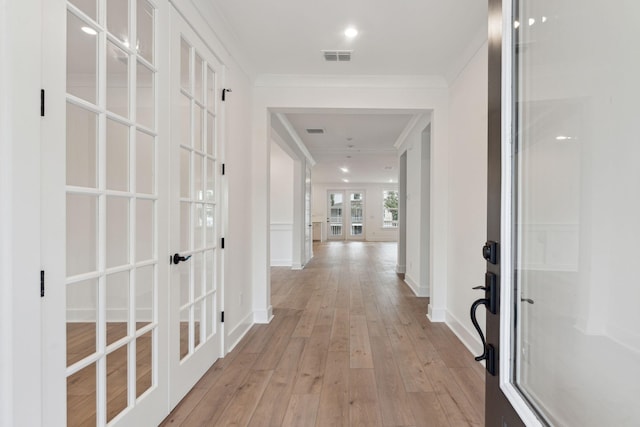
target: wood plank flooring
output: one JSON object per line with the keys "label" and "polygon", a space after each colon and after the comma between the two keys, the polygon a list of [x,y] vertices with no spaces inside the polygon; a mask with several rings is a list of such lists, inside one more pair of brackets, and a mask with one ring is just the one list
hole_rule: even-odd
{"label": "wood plank flooring", "polygon": [[445,324],[431,324],[426,317],[428,299],[415,297],[395,273],[396,243],[331,242],[314,245],[314,258],[303,271],[293,271],[287,268],[272,268],[272,302],[275,317],[269,325],[255,325],[233,351],[217,362],[165,420],[163,426],[406,426],[484,426],[484,370]]}

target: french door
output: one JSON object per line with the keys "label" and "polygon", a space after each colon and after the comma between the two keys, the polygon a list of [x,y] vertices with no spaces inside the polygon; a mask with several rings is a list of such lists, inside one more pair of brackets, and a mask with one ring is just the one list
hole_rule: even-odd
{"label": "french door", "polygon": [[158,167],[166,154],[160,141],[165,113],[158,106],[158,85],[166,76],[160,74],[159,43],[157,27],[167,14],[165,2],[146,0],[53,0],[44,2],[43,32],[46,47],[43,62],[43,83],[47,95],[43,121],[42,154],[42,238],[43,280],[47,285],[43,290],[43,319],[44,425],[138,425],[159,423],[167,412],[167,287],[166,238],[167,198],[163,191],[167,184]]}
{"label": "french door", "polygon": [[222,300],[221,272],[222,258],[220,243],[222,224],[220,200],[222,188],[220,184],[222,147],[220,143],[220,93],[222,89],[223,68],[206,45],[178,13],[174,11],[172,19],[172,77],[171,94],[172,116],[171,155],[171,234],[170,327],[170,362],[171,381],[170,400],[172,406],[178,403],[222,353],[222,325],[220,315]]}
{"label": "french door", "polygon": [[327,208],[328,206],[328,227],[327,236],[328,240],[364,240],[365,236],[365,228],[364,205],[365,195],[364,191],[356,191],[350,190],[344,191],[328,191]]}
{"label": "french door", "polygon": [[[490,28],[503,30],[490,34],[489,81],[489,165],[488,244],[483,252],[488,260],[487,300],[496,299],[495,314],[487,312],[487,356],[495,349],[494,372],[487,374],[487,426],[547,425],[570,426],[640,426],[640,410],[638,406],[640,365],[640,290],[635,266],[640,255],[636,239],[640,234],[640,170],[637,165],[640,154],[637,132],[640,56],[629,51],[629,42],[640,39],[640,3],[619,0],[609,2],[583,1],[490,0]],[[490,287],[496,286],[499,297],[492,298]]]}

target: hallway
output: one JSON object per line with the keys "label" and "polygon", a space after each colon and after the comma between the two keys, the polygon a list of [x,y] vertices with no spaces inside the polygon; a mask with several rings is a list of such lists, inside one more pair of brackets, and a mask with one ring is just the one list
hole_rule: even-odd
{"label": "hallway", "polygon": [[304,270],[295,271],[282,267],[272,269],[271,290],[275,317],[269,325],[255,325],[233,351],[215,364],[165,420],[162,426],[335,426],[477,426],[484,425],[484,370],[444,323],[432,324],[426,319],[427,299],[414,297],[411,291],[394,272],[397,247],[395,243],[333,242],[314,245],[314,257]]}

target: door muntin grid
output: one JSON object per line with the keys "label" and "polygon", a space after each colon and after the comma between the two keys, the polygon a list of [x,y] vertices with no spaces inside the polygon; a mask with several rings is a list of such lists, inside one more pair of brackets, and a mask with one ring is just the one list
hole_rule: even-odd
{"label": "door muntin grid", "polygon": [[67,155],[66,216],[67,386],[67,425],[93,424],[102,426],[121,417],[158,385],[156,367],[158,330],[157,179],[156,93],[154,55],[156,8],[149,0],[74,0],[67,3]]}
{"label": "door muntin grid", "polygon": [[182,361],[215,336],[217,329],[216,312],[217,302],[217,248],[219,219],[217,181],[218,166],[217,157],[217,117],[215,96],[217,80],[216,66],[208,62],[183,35],[181,39],[180,60],[180,167],[180,199],[179,218],[180,236],[179,243],[182,256],[191,256],[189,261],[178,265],[180,285],[179,329],[180,339],[179,354]]}
{"label": "door muntin grid", "polygon": [[345,202],[344,192],[328,192],[328,239],[338,239],[344,237],[344,216],[346,207]]}

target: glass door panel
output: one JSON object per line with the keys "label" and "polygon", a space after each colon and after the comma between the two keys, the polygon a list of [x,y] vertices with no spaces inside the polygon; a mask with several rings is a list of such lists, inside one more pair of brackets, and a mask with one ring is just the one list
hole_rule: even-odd
{"label": "glass door panel", "polygon": [[513,309],[515,315],[512,382],[541,418],[551,425],[624,426],[640,425],[640,407],[637,402],[640,391],[640,295],[636,267],[640,254],[637,238],[640,233],[640,169],[637,164],[640,156],[636,125],[640,92],[640,57],[632,51],[633,41],[640,39],[640,3],[618,0],[604,3],[563,0],[515,0],[513,26],[514,84],[513,187],[513,265],[516,282]]}
{"label": "glass door panel", "polygon": [[349,209],[350,213],[349,217],[350,221],[349,230],[349,239],[364,239],[364,192],[359,191],[357,192],[350,192],[350,202]]}
{"label": "glass door panel", "polygon": [[[155,400],[160,393],[152,393],[158,386],[157,363],[161,358],[157,348],[158,324],[157,299],[158,288],[156,159],[157,132],[150,117],[155,117],[157,107],[152,83],[158,70],[130,42],[140,30],[152,46],[155,34],[147,28],[153,26],[157,10],[144,0],[74,0],[67,2],[66,147],[66,252],[67,425],[103,425],[135,418],[152,395]],[[143,4],[147,14],[144,26],[130,20],[134,10]]]}
{"label": "glass door panel", "polygon": [[344,240],[344,219],[345,201],[344,192],[328,192],[328,227],[327,236],[329,240]]}

